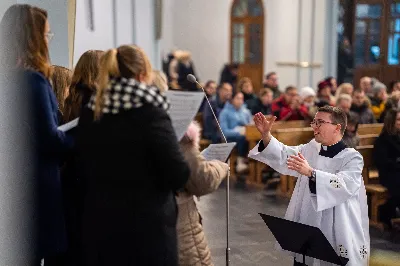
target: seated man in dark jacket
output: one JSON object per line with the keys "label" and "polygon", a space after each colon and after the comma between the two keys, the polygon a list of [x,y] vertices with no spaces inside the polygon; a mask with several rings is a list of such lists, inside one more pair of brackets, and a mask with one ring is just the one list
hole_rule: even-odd
{"label": "seated man in dark jacket", "polygon": [[265,115],[271,115],[272,113],[272,105],[273,93],[271,89],[268,88],[264,88],[260,90],[260,92],[259,97],[253,100],[253,104],[249,105],[249,109],[251,110],[252,115],[254,115],[259,112],[260,112]]}
{"label": "seated man in dark jacket", "polygon": [[[214,143],[219,143],[221,139],[221,136],[216,122],[213,114],[208,105],[204,107],[203,114],[203,137],[210,140]],[[232,86],[228,83],[224,83],[218,86],[217,93],[211,100],[210,103],[215,114],[218,119],[220,113],[224,106],[226,102],[230,100],[232,96]]]}

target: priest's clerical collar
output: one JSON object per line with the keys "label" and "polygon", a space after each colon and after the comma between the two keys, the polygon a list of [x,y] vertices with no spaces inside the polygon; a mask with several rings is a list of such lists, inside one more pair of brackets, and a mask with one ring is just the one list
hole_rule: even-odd
{"label": "priest's clerical collar", "polygon": [[335,157],[336,155],[346,148],[347,148],[347,146],[342,139],[340,141],[334,144],[329,146],[321,145],[321,149],[319,153],[319,155],[326,157],[331,158]]}

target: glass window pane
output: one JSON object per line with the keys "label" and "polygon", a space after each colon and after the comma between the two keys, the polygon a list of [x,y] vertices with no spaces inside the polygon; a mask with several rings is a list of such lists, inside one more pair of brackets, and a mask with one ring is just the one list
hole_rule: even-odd
{"label": "glass window pane", "polygon": [[369,57],[368,64],[377,64],[379,63],[380,55],[380,35],[370,35],[369,38],[369,47],[368,51],[369,53]]}
{"label": "glass window pane", "polygon": [[344,17],[345,11],[344,7],[341,5],[340,4],[339,11],[339,18],[342,19]]}
{"label": "glass window pane", "polygon": [[261,43],[261,25],[259,24],[250,24],[249,27],[250,38],[249,41],[249,59],[250,63],[255,64],[261,63],[262,56]]}
{"label": "glass window pane", "polygon": [[343,35],[344,31],[344,26],[343,21],[339,21],[337,25],[337,32],[339,35]]}
{"label": "glass window pane", "polygon": [[248,5],[249,15],[252,16],[261,16],[262,14],[263,8],[260,4],[260,1],[256,0],[248,0]]}
{"label": "glass window pane", "polygon": [[246,16],[248,12],[247,9],[247,0],[237,0],[233,8],[233,16],[236,17],[241,17]]}
{"label": "glass window pane", "polygon": [[359,20],[357,22],[356,20],[355,33],[358,34],[366,34],[367,29],[367,25],[365,21]]}
{"label": "glass window pane", "polygon": [[396,33],[389,35],[388,46],[388,64],[391,65],[398,65],[400,60],[399,45],[400,47],[400,33]]}
{"label": "glass window pane", "polygon": [[394,16],[400,16],[400,3],[393,3],[391,6],[391,14]]}
{"label": "glass window pane", "polygon": [[400,19],[392,19],[390,22],[390,27],[389,31],[394,32],[400,32]]}
{"label": "glass window pane", "polygon": [[373,35],[377,35],[380,34],[381,31],[380,22],[379,20],[371,20],[370,23],[369,30],[369,34]]}
{"label": "glass window pane", "polygon": [[242,23],[236,23],[234,24],[233,25],[233,35],[243,35],[244,33],[244,24]]}
{"label": "glass window pane", "polygon": [[243,63],[244,61],[244,38],[242,37],[234,37],[232,40],[232,56],[233,62],[239,63]]}
{"label": "glass window pane", "polygon": [[365,59],[366,41],[366,35],[362,34],[355,36],[354,47],[354,60],[355,66],[364,65],[365,63]]}
{"label": "glass window pane", "polygon": [[357,4],[356,11],[356,17],[359,18],[380,18],[381,16],[382,10],[382,6],[378,4],[373,5],[367,4]]}

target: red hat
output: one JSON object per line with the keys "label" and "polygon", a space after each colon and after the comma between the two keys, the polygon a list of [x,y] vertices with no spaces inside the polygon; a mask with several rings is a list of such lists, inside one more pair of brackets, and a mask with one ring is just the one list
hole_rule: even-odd
{"label": "red hat", "polygon": [[318,88],[318,92],[323,89],[327,87],[331,87],[330,83],[327,81],[321,81],[320,83],[319,81]]}

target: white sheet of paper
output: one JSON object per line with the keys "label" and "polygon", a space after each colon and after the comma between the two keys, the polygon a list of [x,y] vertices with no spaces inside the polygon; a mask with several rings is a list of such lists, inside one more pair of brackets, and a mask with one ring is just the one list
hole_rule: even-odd
{"label": "white sheet of paper", "polygon": [[169,90],[166,94],[170,104],[169,114],[171,118],[174,129],[178,139],[178,141],[182,139],[189,125],[193,120],[198,111],[204,97],[204,92],[193,92],[173,91]]}
{"label": "white sheet of paper", "polygon": [[231,142],[231,143],[211,144],[205,149],[200,153],[205,157],[206,161],[214,160],[218,160],[224,162],[226,162],[232,150],[236,145],[236,142]]}
{"label": "white sheet of paper", "polygon": [[58,127],[58,130],[65,132],[68,131],[73,128],[77,126],[78,125],[79,117],[69,122]]}

